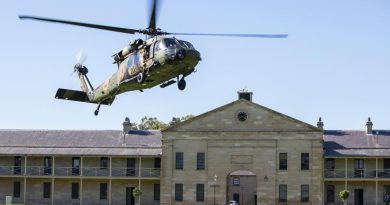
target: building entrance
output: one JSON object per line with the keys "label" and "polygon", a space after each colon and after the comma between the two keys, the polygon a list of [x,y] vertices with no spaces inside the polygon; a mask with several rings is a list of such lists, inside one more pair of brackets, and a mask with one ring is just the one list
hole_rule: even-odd
{"label": "building entrance", "polygon": [[227,176],[227,202],[234,200],[237,204],[242,205],[255,205],[257,202],[257,182],[256,175],[253,173],[249,171],[243,170],[238,170],[240,171],[235,171],[231,173]]}
{"label": "building entrance", "polygon": [[135,199],[133,195],[133,193],[134,187],[126,187],[126,205],[135,205]]}
{"label": "building entrance", "polygon": [[363,205],[364,198],[363,195],[364,191],[363,193],[363,189],[355,189],[354,192],[355,197],[354,198],[354,205]]}

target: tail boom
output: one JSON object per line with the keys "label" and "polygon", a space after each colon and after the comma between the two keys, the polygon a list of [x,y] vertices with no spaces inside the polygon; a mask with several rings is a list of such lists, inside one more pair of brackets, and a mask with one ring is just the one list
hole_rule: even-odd
{"label": "tail boom", "polygon": [[56,93],[55,98],[58,99],[68,100],[81,102],[90,103],[107,105],[111,105],[113,102],[115,98],[116,97],[106,99],[100,102],[96,101],[91,101],[89,98],[87,93],[82,91],[71,90],[67,89],[59,88]]}

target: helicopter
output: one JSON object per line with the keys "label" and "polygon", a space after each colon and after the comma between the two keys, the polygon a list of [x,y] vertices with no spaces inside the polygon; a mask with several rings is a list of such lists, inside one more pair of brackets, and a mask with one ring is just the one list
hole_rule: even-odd
{"label": "helicopter", "polygon": [[96,104],[98,105],[93,115],[98,116],[101,105],[111,105],[114,101],[116,96],[125,92],[148,89],[159,85],[162,89],[177,82],[178,90],[184,90],[186,86],[185,77],[195,72],[195,68],[201,59],[201,55],[190,42],[176,38],[175,36],[209,36],[242,37],[265,38],[286,38],[288,34],[227,34],[205,33],[179,33],[162,31],[161,29],[156,27],[156,19],[158,7],[158,0],[152,0],[149,24],[146,29],[136,29],[116,27],[72,21],[25,15],[19,15],[19,19],[24,20],[33,20],[65,24],[90,28],[130,34],[142,34],[146,35],[146,40],[136,39],[131,42],[124,48],[112,56],[114,62],[117,66],[117,71],[100,85],[94,89],[87,75],[89,69],[84,66],[80,54],[78,61],[74,67],[74,72],[78,75],[81,86],[81,91],[59,88],[56,93],[55,98]]}

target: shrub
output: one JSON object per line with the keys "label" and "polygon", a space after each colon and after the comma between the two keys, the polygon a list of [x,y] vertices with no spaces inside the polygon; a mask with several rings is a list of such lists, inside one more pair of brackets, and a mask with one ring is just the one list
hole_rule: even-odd
{"label": "shrub", "polygon": [[339,192],[339,197],[343,202],[347,200],[349,196],[349,191],[347,190],[343,190]]}
{"label": "shrub", "polygon": [[133,189],[133,193],[132,193],[134,197],[137,197],[141,195],[142,194],[141,190],[137,187]]}

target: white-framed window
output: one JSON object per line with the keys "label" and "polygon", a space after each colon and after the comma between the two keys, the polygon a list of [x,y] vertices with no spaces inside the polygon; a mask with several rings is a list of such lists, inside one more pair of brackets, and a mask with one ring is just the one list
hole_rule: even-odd
{"label": "white-framed window", "polygon": [[240,186],[240,178],[236,177],[233,177],[233,186]]}

